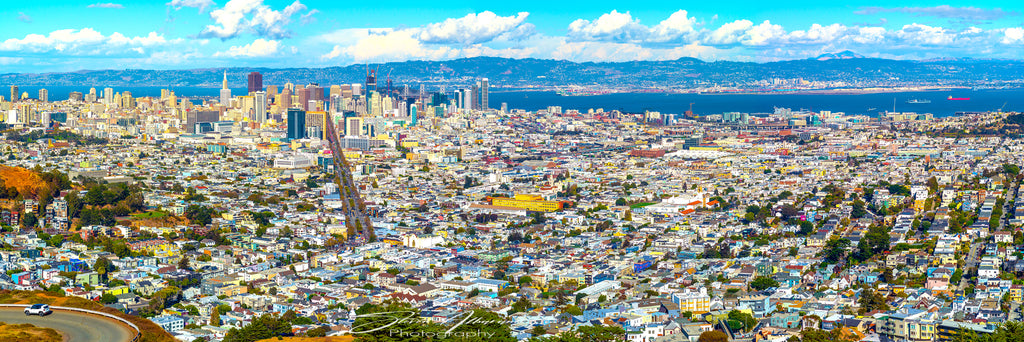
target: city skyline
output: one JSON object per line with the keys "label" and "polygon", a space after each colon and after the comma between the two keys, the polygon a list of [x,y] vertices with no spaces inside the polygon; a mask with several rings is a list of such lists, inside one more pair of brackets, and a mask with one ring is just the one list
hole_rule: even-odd
{"label": "city skyline", "polygon": [[[467,2],[446,2],[427,9],[405,2],[368,5],[339,5],[324,1],[202,0],[175,0],[163,3],[57,1],[45,4],[19,3],[0,12],[10,23],[0,39],[0,64],[6,72],[53,72],[89,69],[179,69],[229,67],[316,67],[414,60],[442,60],[480,56],[595,61],[663,60],[692,57],[708,60],[751,61],[760,62],[806,58],[847,49],[869,57],[900,59],[923,59],[955,57],[1024,59],[1024,17],[1020,15],[1023,6],[992,1],[965,3],[917,3],[900,7],[874,2],[831,4],[800,2],[767,5],[754,2],[726,9],[709,4],[664,5],[597,2],[583,8],[570,4],[524,3],[485,5]],[[127,16],[136,20],[119,20]]]}

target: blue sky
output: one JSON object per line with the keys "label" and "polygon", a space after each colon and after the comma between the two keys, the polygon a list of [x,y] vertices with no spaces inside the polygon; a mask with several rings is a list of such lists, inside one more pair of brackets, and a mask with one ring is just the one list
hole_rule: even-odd
{"label": "blue sky", "polygon": [[601,1],[390,1],[242,0],[80,1],[13,1],[0,7],[0,72],[43,72],[91,69],[178,69],[234,66],[311,67],[410,60],[440,60],[478,56],[525,57],[582,61],[668,60],[691,56],[705,60],[768,61],[809,58],[824,53],[850,50],[866,56],[900,59],[960,57],[1024,59],[1024,4],[1006,1],[939,2],[913,2],[869,1],[853,3],[814,1],[730,1],[726,7],[721,2]]}

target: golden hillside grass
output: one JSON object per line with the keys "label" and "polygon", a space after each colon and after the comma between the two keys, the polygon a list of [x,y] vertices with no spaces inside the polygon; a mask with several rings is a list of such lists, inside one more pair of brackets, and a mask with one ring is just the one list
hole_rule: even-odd
{"label": "golden hillside grass", "polygon": [[31,324],[7,324],[0,321],[0,341],[38,342],[56,342],[64,340],[62,336],[58,331],[51,328],[38,327]]}

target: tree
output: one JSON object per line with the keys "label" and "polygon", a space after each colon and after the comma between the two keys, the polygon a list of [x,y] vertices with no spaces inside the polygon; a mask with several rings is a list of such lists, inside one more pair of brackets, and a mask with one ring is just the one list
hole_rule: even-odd
{"label": "tree", "polygon": [[101,302],[105,304],[109,304],[116,303],[118,299],[118,298],[109,292],[104,292],[101,297]]}
{"label": "tree", "polygon": [[541,325],[536,325],[538,326],[534,326],[531,330],[531,334],[534,336],[539,336],[543,335],[547,333],[545,328]]}
{"label": "tree", "polygon": [[865,202],[858,199],[854,201],[851,213],[851,217],[856,218],[862,218],[867,214],[867,210],[865,208]]}
{"label": "tree", "polygon": [[93,266],[93,270],[99,274],[101,278],[106,279],[107,274],[113,271],[114,267],[111,261],[105,257],[99,257],[96,261]]}
{"label": "tree", "polygon": [[842,238],[833,238],[828,241],[822,251],[826,262],[831,263],[838,263],[838,261],[842,259],[851,243],[850,239]]}
{"label": "tree", "polygon": [[770,288],[779,286],[778,282],[771,278],[766,276],[758,276],[751,282],[750,287],[756,290],[761,291]]}
{"label": "tree", "polygon": [[187,255],[183,255],[179,260],[177,267],[180,270],[186,270],[190,269],[189,266],[189,260]]}
{"label": "tree", "polygon": [[209,324],[213,326],[218,326],[218,328],[221,324],[219,309],[219,307],[216,307],[212,310]]}
{"label": "tree", "polygon": [[721,331],[715,330],[710,331],[702,332],[698,339],[698,342],[728,342],[729,338],[728,335]]}
{"label": "tree", "polygon": [[212,216],[216,213],[215,210],[209,207],[200,205],[191,205],[186,208],[185,215],[190,221],[191,223],[203,226],[210,224],[212,221]]}

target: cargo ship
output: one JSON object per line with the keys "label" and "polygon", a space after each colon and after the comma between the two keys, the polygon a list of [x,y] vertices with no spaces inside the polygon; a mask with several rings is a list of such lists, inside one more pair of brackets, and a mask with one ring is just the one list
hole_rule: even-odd
{"label": "cargo ship", "polygon": [[907,101],[906,102],[906,103],[911,104],[926,104],[931,103],[931,101],[926,99],[911,99]]}
{"label": "cargo ship", "polygon": [[947,100],[962,101],[970,100],[970,98],[956,98],[952,96],[949,96],[947,99]]}

